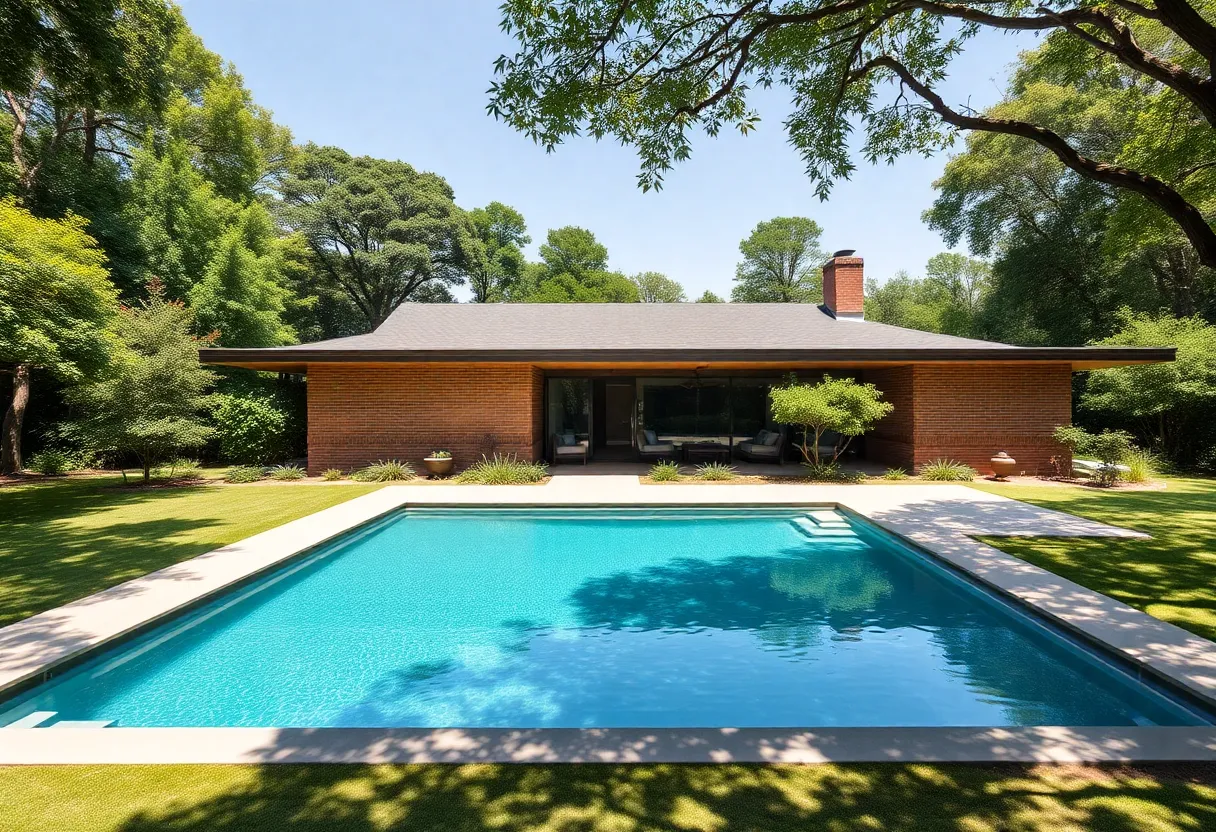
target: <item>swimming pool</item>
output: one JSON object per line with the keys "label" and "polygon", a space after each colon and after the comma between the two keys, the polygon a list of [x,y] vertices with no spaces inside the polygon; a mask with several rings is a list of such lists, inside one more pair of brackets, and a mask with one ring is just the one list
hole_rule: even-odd
{"label": "swimming pool", "polygon": [[0,707],[0,725],[89,721],[113,726],[478,727],[1117,726],[1210,724],[1205,715],[1134,677],[868,524],[834,511],[802,508],[596,509],[434,508],[407,508],[299,559],[261,579],[58,675]]}

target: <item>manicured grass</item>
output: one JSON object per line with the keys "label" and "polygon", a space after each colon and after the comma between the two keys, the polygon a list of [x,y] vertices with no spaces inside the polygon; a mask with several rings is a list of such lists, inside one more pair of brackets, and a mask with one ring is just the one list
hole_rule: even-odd
{"label": "manicured grass", "polygon": [[[549,830],[553,832],[649,832],[653,830],[811,830],[896,832],[1190,832],[1216,827],[1216,766],[1151,766],[1135,768],[920,765],[833,766],[208,766],[0,767],[0,827],[18,832],[182,832],[434,830]],[[52,606],[370,490],[366,487],[255,486],[130,492],[87,482],[0,490],[0,615],[15,617]],[[1172,479],[1168,492],[1091,492],[1074,489],[981,484],[976,487],[1153,533],[1153,541],[994,541],[1004,549],[1210,637],[1216,634],[1216,598],[1211,587],[1216,547],[1216,482]]]}
{"label": "manicured grass", "polygon": [[1171,478],[1165,491],[1108,491],[1076,487],[1030,486],[977,483],[972,486],[1034,504],[1149,533],[1152,540],[986,538],[986,543],[1209,639],[1216,640],[1216,480]]}
{"label": "manicured grass", "polygon": [[168,488],[122,487],[119,477],[71,479],[0,488],[0,626],[57,606],[355,497],[380,487],[348,485],[309,486],[255,485],[241,487],[208,485]]}
{"label": "manicured grass", "polygon": [[13,832],[253,832],[361,832],[377,830],[604,832],[798,830],[910,832],[1188,832],[1216,828],[1216,770],[1210,767],[1109,770],[1090,768],[889,765],[856,766],[489,766],[285,766],[35,767],[0,770],[0,814]]}

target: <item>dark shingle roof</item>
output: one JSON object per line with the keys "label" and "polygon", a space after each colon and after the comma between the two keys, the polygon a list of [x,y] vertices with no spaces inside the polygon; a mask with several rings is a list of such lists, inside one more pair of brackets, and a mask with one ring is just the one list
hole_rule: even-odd
{"label": "dark shingle roof", "polygon": [[880,362],[1007,360],[1020,361],[1068,361],[1077,368],[1173,359],[1173,348],[1029,348],[931,333],[853,319],[837,319],[818,306],[806,304],[494,304],[452,303],[444,304],[403,304],[372,334],[266,349],[203,349],[199,355],[204,362],[299,372],[310,362],[529,362],[798,362],[819,361]]}
{"label": "dark shingle roof", "polygon": [[985,348],[1010,349],[1009,345],[924,332],[854,319],[836,319],[815,304],[693,304],[604,304],[582,303],[554,304],[406,304],[402,305],[372,334],[283,348],[292,349],[478,350],[732,350],[866,348]]}

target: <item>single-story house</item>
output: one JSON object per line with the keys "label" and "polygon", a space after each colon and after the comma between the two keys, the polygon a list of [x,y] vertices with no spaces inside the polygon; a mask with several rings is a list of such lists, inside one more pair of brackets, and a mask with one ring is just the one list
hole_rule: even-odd
{"label": "single-story house", "polygon": [[1054,428],[1071,420],[1072,374],[1079,370],[1173,360],[1172,348],[1076,347],[1023,347],[922,332],[863,320],[863,259],[842,251],[824,266],[823,304],[403,304],[372,334],[276,348],[200,350],[203,362],[308,376],[308,471],[355,468],[379,459],[419,460],[435,449],[448,449],[462,466],[493,452],[531,459],[549,458],[571,434],[588,446],[591,460],[633,458],[640,443],[712,440],[734,447],[773,425],[766,390],[792,371],[802,379],[817,380],[825,373],[847,374],[878,386],[895,410],[857,445],[856,453],[873,462],[912,469],[939,456],[958,459],[984,471],[995,452],[1008,451],[1026,472],[1042,471],[1060,450],[1051,439]]}

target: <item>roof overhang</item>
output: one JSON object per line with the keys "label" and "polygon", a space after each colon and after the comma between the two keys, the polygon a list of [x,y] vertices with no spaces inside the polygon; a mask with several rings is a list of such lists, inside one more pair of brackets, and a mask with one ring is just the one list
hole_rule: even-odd
{"label": "roof overhang", "polygon": [[702,350],[696,349],[423,350],[313,349],[303,347],[254,349],[203,348],[199,353],[201,362],[275,372],[306,373],[308,365],[327,364],[382,365],[444,363],[475,364],[511,364],[522,363],[551,366],[622,364],[639,365],[759,365],[848,366],[958,363],[977,364],[1040,363],[1067,363],[1077,370],[1174,361],[1176,348],[1114,347],[903,348]]}

